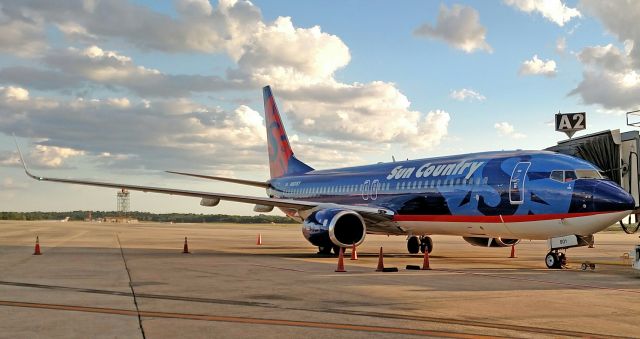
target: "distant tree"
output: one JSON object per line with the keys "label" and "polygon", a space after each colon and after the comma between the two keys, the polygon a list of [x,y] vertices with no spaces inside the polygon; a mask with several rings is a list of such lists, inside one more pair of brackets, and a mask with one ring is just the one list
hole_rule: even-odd
{"label": "distant tree", "polygon": [[[178,213],[158,214],[154,213],[133,211],[128,213],[129,217],[134,218],[140,221],[164,222],[185,223],[241,223],[245,224],[266,223],[274,223],[295,224],[297,222],[289,218],[281,216],[274,216],[261,214],[256,216],[247,216],[216,214],[196,214],[190,213],[184,214]],[[0,212],[0,220],[61,220],[67,217],[72,221],[80,221],[85,219],[89,211],[51,212],[44,212],[40,211],[28,212],[8,212]],[[116,217],[120,215],[118,211],[92,211],[92,217],[96,219],[112,217]]]}

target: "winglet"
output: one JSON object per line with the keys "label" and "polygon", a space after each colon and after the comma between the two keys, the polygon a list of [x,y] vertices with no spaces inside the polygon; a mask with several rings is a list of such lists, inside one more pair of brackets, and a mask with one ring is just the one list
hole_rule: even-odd
{"label": "winglet", "polygon": [[27,165],[25,161],[22,153],[19,147],[16,139],[15,134],[12,134],[14,139],[14,142],[18,151],[20,158],[22,164],[25,172],[28,176],[34,179],[39,180],[44,180],[42,179],[44,178],[33,175],[28,169]]}

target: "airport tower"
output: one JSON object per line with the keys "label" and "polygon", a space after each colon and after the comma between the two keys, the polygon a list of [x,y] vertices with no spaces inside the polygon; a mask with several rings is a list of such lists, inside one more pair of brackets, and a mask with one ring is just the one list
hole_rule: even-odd
{"label": "airport tower", "polygon": [[120,189],[122,190],[117,193],[117,206],[118,216],[121,217],[126,217],[128,212],[130,211],[130,195],[129,191],[125,189]]}

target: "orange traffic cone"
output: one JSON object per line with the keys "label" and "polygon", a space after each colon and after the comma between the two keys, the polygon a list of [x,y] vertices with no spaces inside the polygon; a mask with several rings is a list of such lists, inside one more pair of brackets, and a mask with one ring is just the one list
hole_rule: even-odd
{"label": "orange traffic cone", "polygon": [[344,248],[341,247],[340,250],[339,255],[337,268],[336,268],[335,272],[346,272],[345,268],[344,267]]}
{"label": "orange traffic cone", "polygon": [[351,256],[350,260],[358,260],[358,257],[355,242],[352,246]]}
{"label": "orange traffic cone", "polygon": [[429,262],[429,255],[428,248],[425,248],[424,254],[423,265],[421,269],[422,270],[431,270]]}
{"label": "orange traffic cone", "polygon": [[42,254],[40,248],[39,242],[39,238],[37,235],[36,239],[35,248],[33,255],[40,255]]}
{"label": "orange traffic cone", "polygon": [[256,245],[262,245],[262,240],[260,232],[257,239]]}
{"label": "orange traffic cone", "polygon": [[509,259],[510,258],[516,258],[515,253],[515,245],[513,245],[511,247],[511,251]]}
{"label": "orange traffic cone", "polygon": [[184,245],[182,254],[190,254],[188,247],[187,237],[185,237]]}
{"label": "orange traffic cone", "polygon": [[383,249],[381,246],[380,248],[378,261],[378,265],[376,271],[379,272],[383,271],[384,270],[383,255]]}

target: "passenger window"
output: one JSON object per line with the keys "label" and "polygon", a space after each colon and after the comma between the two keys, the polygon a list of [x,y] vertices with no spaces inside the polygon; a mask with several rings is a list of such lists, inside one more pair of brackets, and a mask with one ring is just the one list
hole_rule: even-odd
{"label": "passenger window", "polygon": [[488,184],[488,177],[484,177],[482,182],[484,185]]}
{"label": "passenger window", "polygon": [[573,171],[565,171],[564,176],[564,182],[570,182],[577,179],[576,173]]}
{"label": "passenger window", "polygon": [[563,182],[563,171],[555,170],[551,172],[550,177],[551,179],[559,182]]}
{"label": "passenger window", "polygon": [[436,183],[436,186],[440,186],[441,182],[441,181],[439,178]]}

